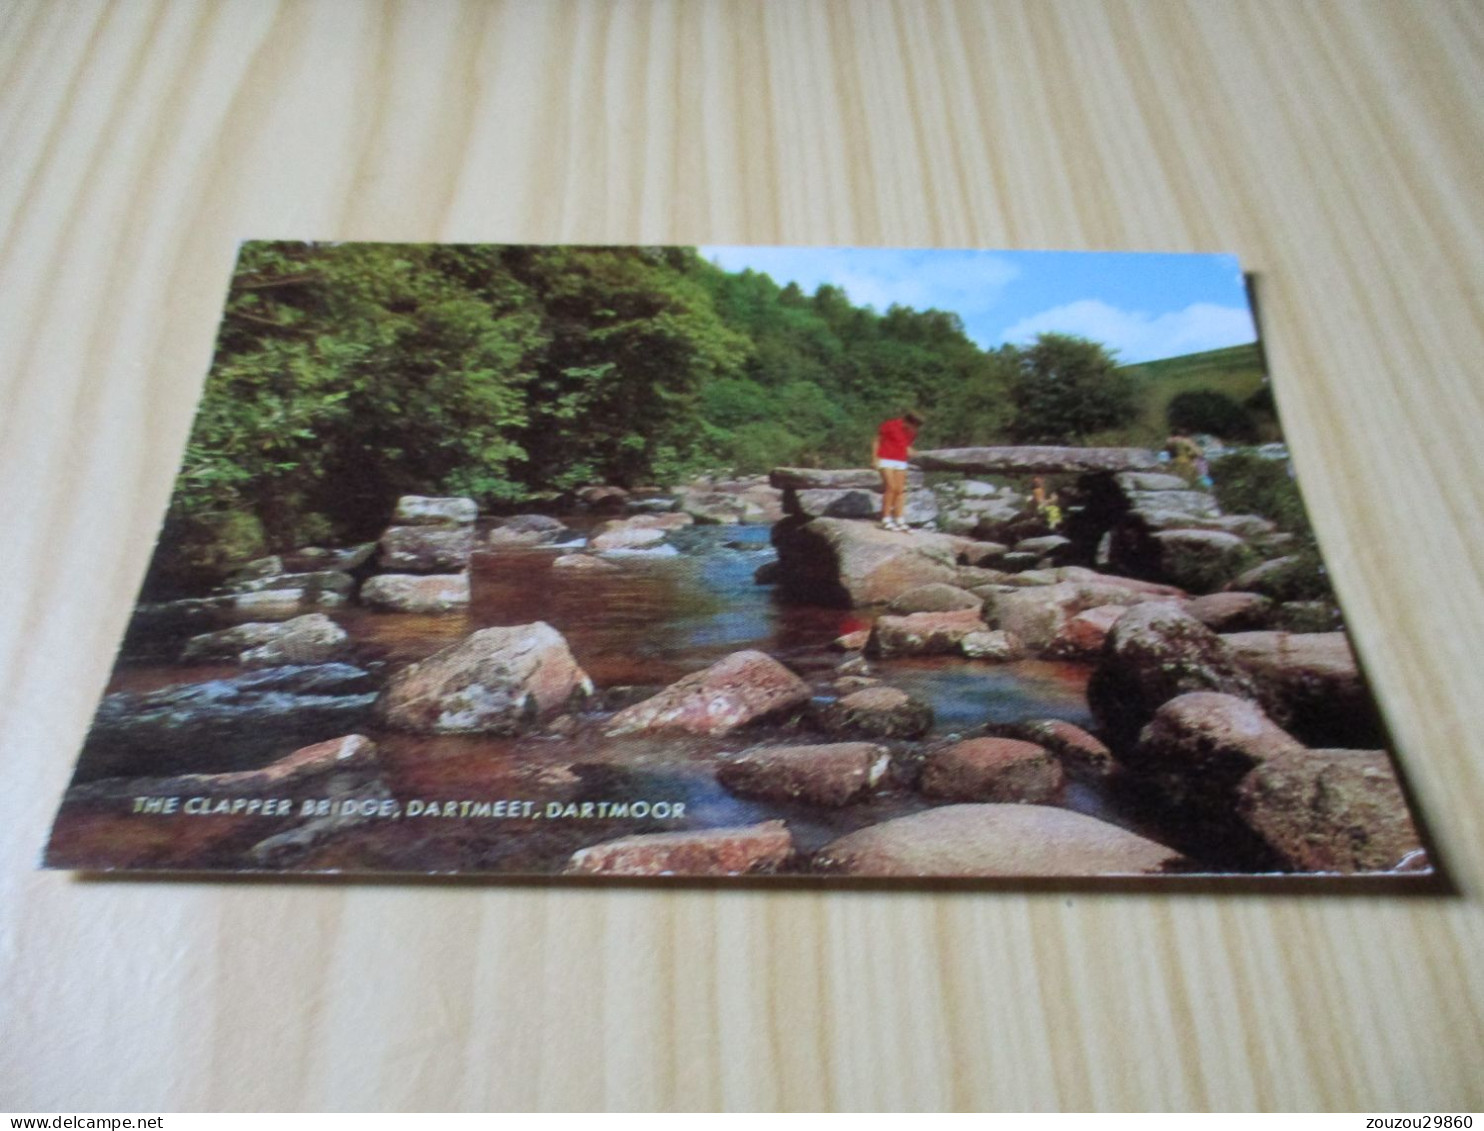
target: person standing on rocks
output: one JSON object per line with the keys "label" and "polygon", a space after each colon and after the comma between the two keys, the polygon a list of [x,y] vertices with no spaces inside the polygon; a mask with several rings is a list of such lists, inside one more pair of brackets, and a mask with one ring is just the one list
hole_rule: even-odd
{"label": "person standing on rocks", "polygon": [[885,421],[879,428],[872,446],[872,463],[881,475],[883,486],[883,499],[880,525],[886,529],[906,532],[909,528],[904,520],[904,513],[908,462],[915,453],[912,444],[923,421],[922,415],[909,410],[900,417]]}
{"label": "person standing on rocks", "polygon": [[1198,475],[1198,461],[1202,455],[1201,449],[1193,440],[1182,432],[1176,431],[1166,441],[1166,450],[1171,458],[1171,470],[1194,485]]}

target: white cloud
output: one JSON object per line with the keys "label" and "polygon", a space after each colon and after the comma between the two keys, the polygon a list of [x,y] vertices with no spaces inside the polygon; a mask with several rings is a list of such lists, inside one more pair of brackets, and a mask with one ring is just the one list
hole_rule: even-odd
{"label": "white cloud", "polygon": [[1179,310],[1157,315],[1114,307],[1100,300],[1082,300],[1037,313],[1014,324],[1003,331],[1002,340],[1023,345],[1042,332],[1058,332],[1079,335],[1104,343],[1125,362],[1146,361],[1255,342],[1257,335],[1250,312],[1244,308],[1197,302]]}
{"label": "white cloud", "polygon": [[766,273],[781,285],[793,281],[810,294],[823,282],[841,287],[855,304],[869,305],[883,312],[894,303],[920,310],[934,308],[968,316],[992,308],[1020,269],[1007,258],[989,252],[843,248],[774,247],[701,247],[700,252],[731,272],[748,268]]}

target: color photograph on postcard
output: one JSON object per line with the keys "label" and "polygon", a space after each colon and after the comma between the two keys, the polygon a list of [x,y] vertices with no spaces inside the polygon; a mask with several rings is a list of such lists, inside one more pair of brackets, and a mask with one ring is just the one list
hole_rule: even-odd
{"label": "color photograph on postcard", "polygon": [[1239,262],[1225,255],[754,247],[543,246],[250,242],[241,246],[201,400],[153,557],[45,852],[45,866],[83,871],[885,879],[1428,874],[1432,872],[1297,485]]}

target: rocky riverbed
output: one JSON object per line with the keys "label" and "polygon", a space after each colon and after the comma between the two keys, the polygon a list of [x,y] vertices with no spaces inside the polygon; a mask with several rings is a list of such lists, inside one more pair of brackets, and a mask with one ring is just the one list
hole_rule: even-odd
{"label": "rocky riverbed", "polygon": [[[1375,872],[1426,867],[1371,704],[1342,632],[1284,632],[1282,602],[1240,583],[1279,531],[1226,515],[1127,455],[1089,456],[1081,451],[1102,530],[1036,531],[1012,485],[971,479],[914,487],[916,532],[893,534],[871,524],[871,473],[782,469],[763,480],[711,480],[662,497],[594,487],[574,514],[481,517],[470,500],[403,498],[377,545],[303,552],[247,564],[216,593],[139,610],[59,819],[47,860],[68,867],[682,875],[761,874],[1036,876],[1253,871]],[[1164,533],[1236,537],[1244,547],[1189,548]],[[1034,449],[1041,466],[1057,467],[1065,449]]]}

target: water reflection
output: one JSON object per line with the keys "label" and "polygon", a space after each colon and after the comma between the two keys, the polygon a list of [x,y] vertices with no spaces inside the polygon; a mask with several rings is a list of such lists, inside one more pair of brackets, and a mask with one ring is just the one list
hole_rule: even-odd
{"label": "water reflection", "polygon": [[[774,559],[766,527],[693,527],[671,534],[680,555],[625,554],[614,572],[553,570],[558,549],[514,549],[476,554],[472,570],[472,604],[465,615],[417,616],[352,607],[328,612],[350,634],[360,662],[398,667],[426,657],[480,628],[545,620],[564,634],[575,657],[600,688],[663,686],[742,648],[762,649],[823,684],[844,656],[830,647],[836,636],[869,625],[875,615],[854,610],[783,604],[752,578],[760,566]],[[605,738],[600,714],[589,714],[562,737],[412,736],[372,728],[392,794],[403,800],[520,797],[567,800],[657,797],[686,802],[688,827],[742,825],[780,817],[785,820],[806,852],[853,828],[919,810],[930,802],[901,789],[838,811],[752,801],[730,795],[715,781],[716,756],[746,744],[724,740]],[[1050,717],[1091,725],[1085,699],[1086,667],[1031,661],[1001,666],[949,657],[872,662],[876,675],[933,704],[937,737],[991,723]],[[442,825],[401,823],[347,833],[316,865],[439,868],[557,869],[577,846],[648,830],[631,822],[596,822],[560,829],[504,825],[478,832],[452,820]],[[109,690],[146,690],[237,673],[230,665],[120,666]],[[1118,820],[1105,799],[1080,786],[1067,798],[1071,806]]]}

